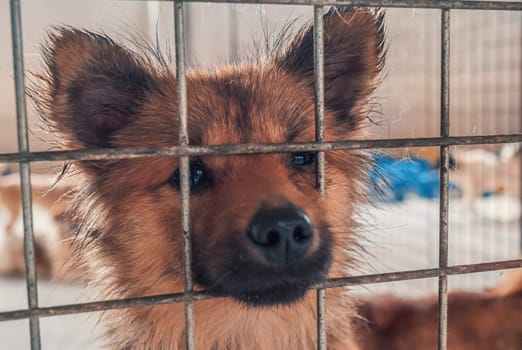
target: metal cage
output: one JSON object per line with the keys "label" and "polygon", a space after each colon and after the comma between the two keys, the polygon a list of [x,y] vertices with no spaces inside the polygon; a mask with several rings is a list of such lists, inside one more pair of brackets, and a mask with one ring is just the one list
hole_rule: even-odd
{"label": "metal cage", "polygon": [[[250,144],[207,146],[190,145],[187,130],[187,97],[186,88],[183,1],[174,1],[177,92],[180,103],[179,116],[180,130],[178,146],[159,149],[152,148],[138,149],[103,149],[84,151],[30,152],[29,147],[25,96],[21,12],[21,0],[10,0],[17,117],[18,153],[0,153],[0,163],[20,163],[24,233],[24,248],[28,297],[28,308],[0,313],[0,321],[30,319],[31,349],[40,349],[40,333],[39,318],[44,317],[179,302],[185,305],[185,332],[187,349],[194,349],[194,331],[193,302],[216,297],[204,292],[194,292],[191,269],[191,248],[189,207],[190,197],[188,159],[193,156],[266,153],[308,151],[317,151],[319,155],[317,180],[320,191],[324,194],[324,153],[331,150],[439,146],[441,163],[440,172],[439,253],[439,266],[435,268],[340,278],[326,280],[313,286],[317,291],[317,349],[327,349],[325,314],[327,304],[325,288],[435,277],[439,278],[439,333],[438,349],[447,349],[447,326],[448,276],[453,275],[522,267],[522,259],[465,265],[448,266],[448,212],[449,146],[522,142],[522,133],[450,137],[449,96],[450,19],[452,10],[489,10],[522,11],[522,2],[445,0],[439,1],[391,0],[221,0],[213,2],[306,5],[314,7],[314,53],[316,110],[316,142],[295,144]],[[180,156],[183,259],[185,283],[183,293],[101,301],[39,308],[38,303],[29,163],[62,160],[101,160],[159,156]],[[439,8],[441,15],[441,76],[440,137],[328,142],[323,140],[324,123],[323,18],[324,6],[337,5],[364,7]],[[196,2],[212,2],[209,0],[188,0]]]}

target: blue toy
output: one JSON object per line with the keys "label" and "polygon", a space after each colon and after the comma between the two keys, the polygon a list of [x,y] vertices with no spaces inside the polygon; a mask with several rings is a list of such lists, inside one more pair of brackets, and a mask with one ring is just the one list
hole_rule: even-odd
{"label": "blue toy", "polygon": [[[423,198],[431,199],[439,197],[439,189],[440,183],[439,170],[433,167],[429,161],[420,158],[402,159],[397,159],[384,154],[375,154],[373,157],[373,166],[370,172],[370,184],[372,192],[372,197],[377,200],[387,202],[396,202],[403,201],[408,193],[414,193]],[[450,183],[450,188],[454,189],[457,187],[452,183]]]}

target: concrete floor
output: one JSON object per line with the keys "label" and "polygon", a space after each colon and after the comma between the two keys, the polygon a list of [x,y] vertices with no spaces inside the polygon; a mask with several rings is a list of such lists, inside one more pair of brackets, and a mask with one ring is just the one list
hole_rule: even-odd
{"label": "concrete floor", "polygon": [[[102,349],[98,341],[101,330],[95,328],[99,313],[73,315],[43,318],[40,320],[42,349],[69,349],[79,350]],[[40,305],[45,306],[73,303],[88,301],[90,293],[80,286],[70,285],[40,281],[38,287]],[[0,322],[0,350],[30,350],[29,337],[29,322],[25,320],[10,322]],[[0,310],[9,310],[21,308],[25,308],[27,304],[25,281],[18,279],[0,279]]]}
{"label": "concrete floor", "polygon": [[[361,236],[368,253],[364,255],[367,265],[362,269],[362,273],[377,273],[438,267],[439,201],[430,201],[413,197],[402,203],[382,205],[378,208],[362,209],[360,216],[364,223]],[[518,220],[508,220],[506,213],[510,209],[519,215],[519,205],[511,198],[498,197],[476,201],[471,210],[458,200],[451,198],[449,208],[449,265],[456,265],[516,259],[520,257],[520,225]],[[388,292],[408,296],[419,296],[437,292],[437,278],[431,279],[397,282],[369,286],[364,287],[371,293]],[[455,276],[449,276],[449,289],[481,289],[495,284],[501,276],[501,271]]]}

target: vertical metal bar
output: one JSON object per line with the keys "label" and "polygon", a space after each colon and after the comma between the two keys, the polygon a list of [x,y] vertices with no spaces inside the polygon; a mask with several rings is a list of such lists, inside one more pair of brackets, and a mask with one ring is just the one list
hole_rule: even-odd
{"label": "vertical metal bar", "polygon": [[317,290],[317,329],[318,339],[317,348],[320,350],[327,350],[327,341],[326,322],[325,318],[326,310],[326,289],[321,288]]}
{"label": "vertical metal bar", "polygon": [[183,24],[184,22],[183,28],[184,38],[185,40],[184,45],[185,57],[194,57],[194,46],[192,40],[187,39],[192,38],[193,34],[193,26],[195,21],[194,18],[194,12],[195,14],[194,8],[198,4],[189,3],[185,3],[183,10],[184,15]]}
{"label": "vertical metal bar", "polygon": [[[187,107],[187,94],[185,64],[185,58],[183,12],[183,1],[174,1],[175,28],[175,42],[177,105],[179,116],[179,142],[180,146],[185,146],[189,144],[187,121],[188,110]],[[190,173],[189,158],[184,156],[179,159],[182,225],[183,258],[184,280],[184,289],[185,293],[193,293],[192,268],[191,264],[192,258],[190,228],[190,186],[189,179]],[[194,303],[192,299],[185,302],[184,306],[185,318],[185,339],[186,349],[190,350],[194,349]]]}
{"label": "vertical metal bar", "polygon": [[[459,76],[459,79],[463,80],[464,91],[458,94],[464,94],[464,96],[460,95],[460,101],[464,106],[465,113],[464,128],[469,131],[468,127],[473,124],[474,117],[473,108],[475,96],[472,90],[473,83],[475,58],[472,54],[476,45],[475,34],[476,29],[473,24],[475,17],[473,11],[466,11],[466,26],[460,31],[466,33],[465,43],[467,43],[463,49],[466,53],[464,61],[462,65],[459,65],[459,72],[462,72],[463,65],[465,68],[464,73],[464,77]],[[464,258],[466,262],[471,262],[472,260],[473,253],[471,249],[467,249],[466,257]],[[474,228],[470,227],[473,225],[466,225],[466,229],[465,237],[476,237],[470,231]],[[459,116],[462,119],[461,113],[457,112]],[[471,246],[470,242],[468,241],[469,246]]]}
{"label": "vertical metal bar", "polygon": [[[324,141],[324,51],[323,28],[323,16],[324,10],[322,6],[314,6],[314,66],[315,88],[315,111],[316,133],[316,141],[320,142]],[[317,156],[317,184],[321,194],[325,195],[325,181],[324,176],[325,160],[325,156],[324,152],[319,152]]]}
{"label": "vertical metal bar", "polygon": [[[320,142],[324,141],[324,57],[323,20],[324,8],[321,6],[314,6],[314,67],[315,89],[315,110],[316,132],[316,141]],[[317,348],[320,350],[327,350],[327,339],[325,315],[326,313],[326,293],[325,289],[317,289]],[[324,152],[318,152],[317,157],[317,185],[321,194],[325,196],[325,156]]]}
{"label": "vertical metal bar", "polygon": [[[444,137],[448,137],[450,133],[449,102],[450,97],[449,92],[450,46],[450,11],[444,8],[441,13],[441,115],[440,134]],[[441,146],[440,149],[440,200],[439,245],[439,267],[444,268],[448,266],[448,212],[449,198],[448,194],[449,174],[449,146]],[[446,274],[439,274],[439,297],[438,350],[447,350],[447,316],[448,288],[448,278]]]}
{"label": "vertical metal bar", "polygon": [[[519,117],[518,115],[520,125],[519,126],[519,132],[522,132],[522,104],[520,101],[522,101],[522,17],[519,13],[518,19],[519,17],[520,23],[519,41],[520,49],[519,47],[520,53],[520,59],[518,68],[520,71],[518,78],[518,88],[520,92],[520,96],[519,102],[518,111]],[[521,206],[522,204],[522,162],[521,160],[518,169],[519,172],[518,177],[518,181],[520,182],[518,188],[518,194]],[[522,254],[522,216],[519,220],[519,244],[518,249],[519,247],[519,253]]]}
{"label": "vertical metal bar", "polygon": [[229,38],[229,63],[231,64],[235,63],[238,58],[239,44],[239,34],[240,32],[238,26],[238,11],[237,6],[239,5],[233,4],[229,4],[229,30],[228,34]]}
{"label": "vertical metal bar", "polygon": [[[25,93],[23,50],[20,0],[10,0],[10,8],[13,56],[15,87],[18,142],[18,148],[20,153],[25,153],[29,151],[29,147]],[[28,297],[28,304],[30,309],[34,309],[38,308],[37,276],[36,277],[34,234],[33,227],[31,188],[29,163],[20,161],[21,192],[24,233],[24,250],[26,281]],[[39,317],[31,317],[29,320],[31,349],[41,349],[40,337]]]}

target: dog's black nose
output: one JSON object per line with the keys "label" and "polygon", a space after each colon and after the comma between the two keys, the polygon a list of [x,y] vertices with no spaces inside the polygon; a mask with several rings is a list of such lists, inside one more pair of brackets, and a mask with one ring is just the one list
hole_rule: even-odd
{"label": "dog's black nose", "polygon": [[299,261],[307,252],[311,244],[313,235],[313,231],[309,217],[300,209],[294,206],[286,206],[277,208],[263,209],[258,210],[253,217],[249,225],[247,233],[256,248],[260,250],[270,262],[280,265],[287,265]]}

